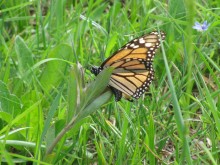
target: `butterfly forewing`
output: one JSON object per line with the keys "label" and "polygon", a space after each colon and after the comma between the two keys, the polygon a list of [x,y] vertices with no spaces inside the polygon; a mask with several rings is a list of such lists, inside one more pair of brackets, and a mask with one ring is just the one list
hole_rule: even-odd
{"label": "butterfly forewing", "polygon": [[[128,55],[131,58],[138,58],[137,56],[141,54],[145,54],[144,58],[143,56],[142,58],[149,61],[154,57],[155,51],[159,48],[160,44],[160,37],[158,32],[154,31],[149,34],[144,35],[129,42],[117,51],[111,56],[105,60],[101,66],[102,68],[113,65],[114,63],[124,59],[129,59]],[[165,38],[165,33],[163,32],[161,32],[161,39],[164,40]],[[131,57],[132,56],[134,57]]]}

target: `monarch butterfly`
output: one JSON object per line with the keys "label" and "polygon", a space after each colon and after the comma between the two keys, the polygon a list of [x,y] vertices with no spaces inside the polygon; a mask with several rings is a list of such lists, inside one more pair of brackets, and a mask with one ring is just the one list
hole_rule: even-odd
{"label": "monarch butterfly", "polygon": [[137,38],[132,40],[122,47],[111,56],[102,63],[100,67],[93,66],[90,71],[97,76],[104,68],[109,67],[113,67],[114,69],[110,79],[109,85],[115,96],[115,100],[117,101],[121,100],[122,96],[127,100],[132,101],[131,97],[138,99],[148,88],[154,78],[154,72],[152,63],[156,50],[159,48],[161,41],[160,39],[165,40],[165,33],[161,31],[161,32],[154,31],[150,33]]}

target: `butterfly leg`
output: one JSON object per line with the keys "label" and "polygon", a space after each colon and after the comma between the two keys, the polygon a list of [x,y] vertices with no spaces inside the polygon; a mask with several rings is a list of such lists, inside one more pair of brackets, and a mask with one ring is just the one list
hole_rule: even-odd
{"label": "butterfly leg", "polygon": [[122,92],[118,90],[113,87],[110,87],[110,88],[115,96],[115,100],[116,102],[121,100],[122,96]]}

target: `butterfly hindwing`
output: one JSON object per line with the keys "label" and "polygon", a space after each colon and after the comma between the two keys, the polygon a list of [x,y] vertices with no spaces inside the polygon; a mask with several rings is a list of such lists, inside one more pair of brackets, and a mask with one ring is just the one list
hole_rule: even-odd
{"label": "butterfly hindwing", "polygon": [[154,77],[154,73],[152,65],[148,62],[143,61],[139,61],[137,58],[136,60],[132,60],[133,64],[129,62],[124,62],[124,64],[119,67],[115,68],[110,79],[109,85],[119,90],[123,93],[127,95],[131,96],[137,99],[138,98],[145,92],[150,84]]}

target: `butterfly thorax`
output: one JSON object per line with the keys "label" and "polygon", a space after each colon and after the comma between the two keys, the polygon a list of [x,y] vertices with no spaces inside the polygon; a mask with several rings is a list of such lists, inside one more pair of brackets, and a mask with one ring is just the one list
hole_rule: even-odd
{"label": "butterfly thorax", "polygon": [[102,67],[92,66],[91,71],[96,77],[103,69]]}

